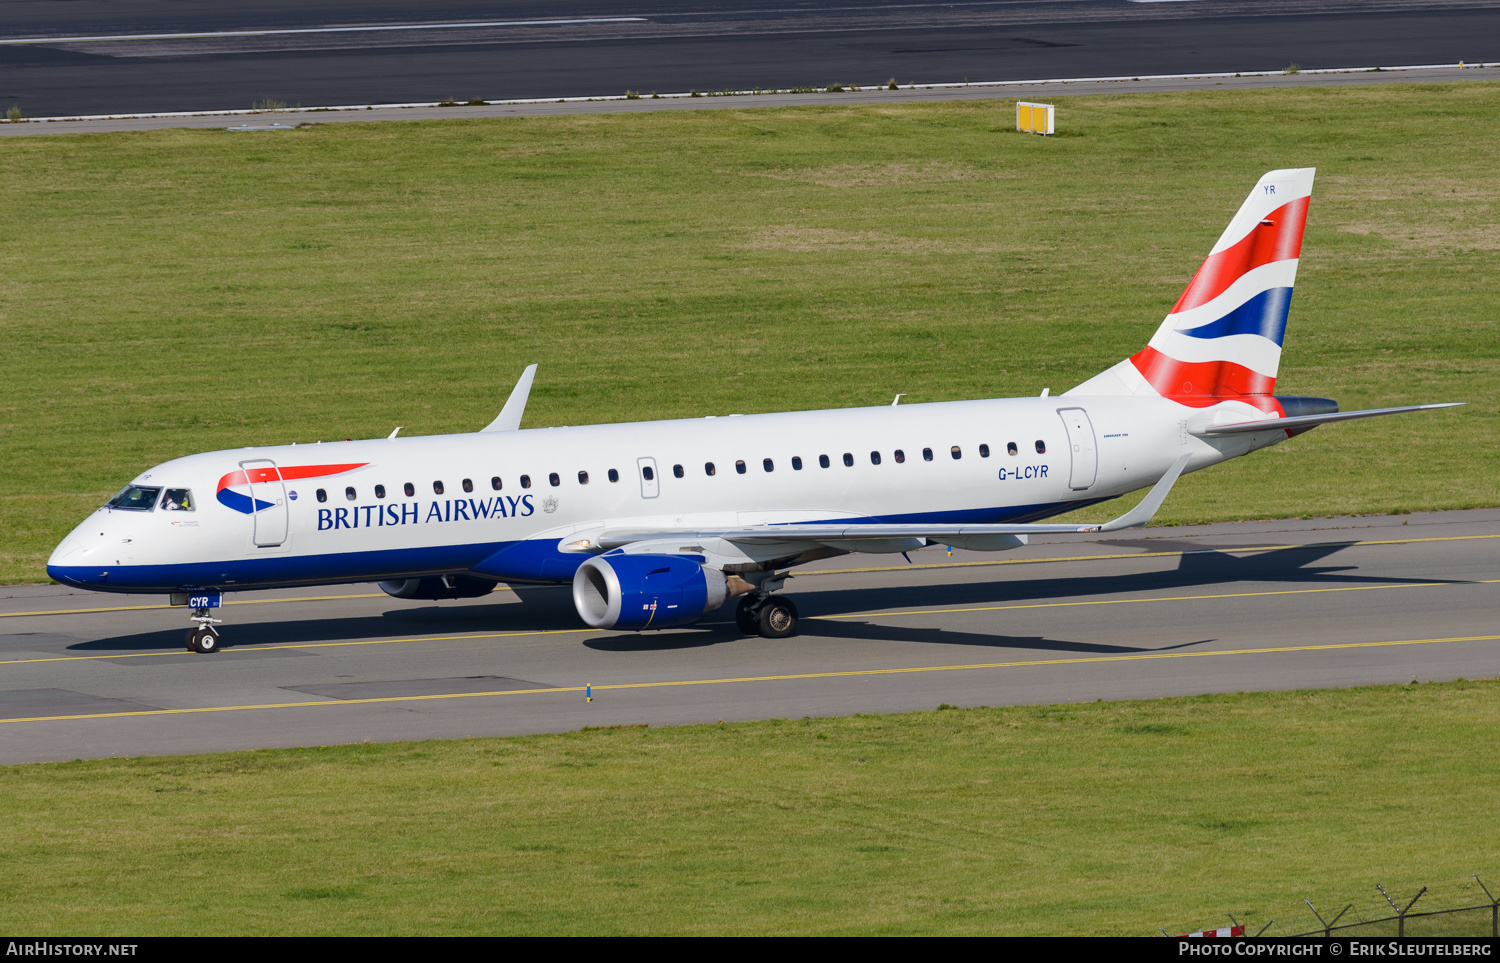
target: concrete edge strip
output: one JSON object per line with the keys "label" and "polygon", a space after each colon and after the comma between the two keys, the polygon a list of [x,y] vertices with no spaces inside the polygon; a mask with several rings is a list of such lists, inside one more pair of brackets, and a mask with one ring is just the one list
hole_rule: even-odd
{"label": "concrete edge strip", "polygon": [[1111,656],[1094,656],[1025,661],[833,671],[827,672],[688,680],[564,686],[556,687],[338,700],[128,711],[106,713],[0,719],[0,724],[70,721],[228,712],[254,710],[324,707],[523,695],[577,693],[589,688],[596,692],[712,685],[866,677],[934,672],[971,671],[1031,667],[1228,656],[1245,656],[1500,640],[1500,634],[1443,638],[1283,646],[1266,648],[1179,652],[1158,652]]}
{"label": "concrete edge strip", "polygon": [[[274,111],[254,108],[175,112],[127,113],[38,117],[0,123],[33,123],[205,117],[233,117],[266,114],[310,113],[465,106],[481,106],[428,102],[396,103],[279,108]],[[1270,77],[1285,75],[1285,70],[1091,77],[977,82],[915,83],[899,89],[933,90],[977,88],[1009,88],[1038,86],[1145,81]],[[649,98],[608,95],[486,101],[483,106],[520,106],[540,104],[621,101],[636,99],[669,99],[762,96],[799,93],[789,89],[749,89],[745,90],[656,94]],[[1500,67],[1500,61],[1472,63],[1460,62],[1443,64],[1302,69],[1296,75],[1325,75]],[[864,88],[849,88],[856,93]]]}

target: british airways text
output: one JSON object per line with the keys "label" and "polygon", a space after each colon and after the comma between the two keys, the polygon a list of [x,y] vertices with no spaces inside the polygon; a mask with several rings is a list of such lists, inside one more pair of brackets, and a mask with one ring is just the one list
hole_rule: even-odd
{"label": "british airways text", "polygon": [[535,513],[532,494],[518,496],[498,496],[483,498],[454,499],[428,502],[425,514],[420,502],[318,509],[318,531],[460,521],[481,521],[489,519],[527,517]]}

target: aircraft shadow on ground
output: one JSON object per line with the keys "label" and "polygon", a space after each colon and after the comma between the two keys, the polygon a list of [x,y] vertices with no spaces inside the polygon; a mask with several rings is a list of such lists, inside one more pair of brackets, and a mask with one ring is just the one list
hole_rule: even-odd
{"label": "aircraft shadow on ground", "polygon": [[[870,610],[1062,602],[1079,598],[1229,587],[1237,583],[1288,584],[1297,586],[1407,584],[1448,580],[1378,577],[1347,574],[1356,566],[1313,566],[1348,545],[1298,546],[1241,557],[1217,552],[1198,552],[1182,556],[1177,568],[1146,573],[861,588],[818,591],[811,579],[799,585],[796,598],[803,617],[801,633],[808,636],[900,641],[1081,652],[1130,652],[1136,648],[1026,637],[816,618]],[[376,616],[234,623],[230,619],[224,629],[226,645],[271,645],[494,632],[517,633],[582,628],[568,594],[553,588],[515,588],[516,601],[456,605],[406,603],[412,607],[394,608]],[[720,623],[682,632],[606,636],[585,640],[582,644],[601,651],[626,652],[696,648],[745,638],[733,625]],[[147,651],[182,648],[186,627],[97,639],[68,646],[69,651]],[[710,623],[730,617],[731,606],[707,617]]]}
{"label": "aircraft shadow on ground", "polygon": [[[1127,654],[1145,652],[1162,652],[1210,643],[1215,639],[1205,639],[1165,646],[1137,647],[1059,640],[1036,636],[1010,636],[1001,634],[968,632],[931,626],[898,626],[872,622],[805,619],[799,625],[799,635],[809,639],[840,639],[948,645],[976,646],[1005,649],[1093,654]],[[586,640],[581,644],[594,650],[618,653],[664,651],[704,647],[747,639],[736,627],[713,626],[684,632],[662,633],[657,632],[610,636]]]}
{"label": "aircraft shadow on ground", "polygon": [[[237,623],[234,619],[237,611],[231,607],[220,630],[225,648],[241,645],[299,644],[392,638],[459,635],[475,633],[552,631],[582,627],[569,597],[558,591],[524,589],[516,592],[521,604],[509,599],[489,604],[389,601],[394,607],[378,615],[332,618],[294,619]],[[188,628],[185,609],[183,627],[92,640],[68,646],[69,651],[148,651],[185,648],[184,635]]]}
{"label": "aircraft shadow on ground", "polygon": [[993,605],[1062,602],[1089,597],[1169,592],[1208,588],[1227,589],[1238,583],[1282,584],[1300,587],[1406,584],[1452,581],[1349,574],[1356,566],[1311,566],[1348,545],[1296,547],[1242,557],[1215,552],[1198,552],[1182,556],[1176,569],[1151,572],[1057,578],[1034,578],[946,584],[892,586],[800,592],[796,598],[804,616],[830,615],[871,610],[968,605]]}

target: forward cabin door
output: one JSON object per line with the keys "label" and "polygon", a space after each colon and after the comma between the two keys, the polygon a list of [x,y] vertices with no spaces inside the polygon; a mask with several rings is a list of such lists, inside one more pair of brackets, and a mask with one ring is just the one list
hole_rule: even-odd
{"label": "forward cabin door", "polygon": [[289,527],[289,511],[284,481],[278,466],[270,459],[255,459],[241,462],[240,466],[244,470],[250,490],[253,512],[253,544],[258,547],[272,547],[282,545],[287,539]]}
{"label": "forward cabin door", "polygon": [[1063,421],[1068,438],[1071,458],[1070,489],[1077,491],[1086,490],[1095,483],[1097,476],[1097,453],[1093,428],[1086,412],[1080,408],[1067,408],[1057,411]]}
{"label": "forward cabin door", "polygon": [[646,499],[656,498],[659,493],[659,479],[654,458],[648,457],[637,458],[642,497]]}

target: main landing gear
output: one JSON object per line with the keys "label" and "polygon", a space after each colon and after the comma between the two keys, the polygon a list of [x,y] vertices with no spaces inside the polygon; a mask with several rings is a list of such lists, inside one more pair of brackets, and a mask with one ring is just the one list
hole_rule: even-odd
{"label": "main landing gear", "polygon": [[210,617],[206,608],[198,608],[190,618],[198,625],[186,631],[186,647],[188,651],[200,654],[217,653],[221,647],[218,631],[214,628],[214,624],[221,624],[222,620]]}
{"label": "main landing gear", "polygon": [[746,635],[757,635],[770,639],[778,639],[790,637],[796,633],[799,617],[795,604],[788,597],[776,595],[759,596],[747,594],[739,603],[736,610],[736,624]]}

